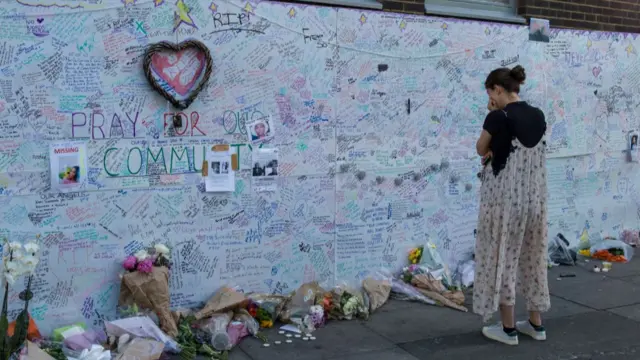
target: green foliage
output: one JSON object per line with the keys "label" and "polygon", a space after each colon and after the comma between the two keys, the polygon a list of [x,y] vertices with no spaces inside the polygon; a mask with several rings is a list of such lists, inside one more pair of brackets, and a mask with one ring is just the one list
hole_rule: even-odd
{"label": "green foliage", "polygon": [[194,360],[198,354],[202,355],[206,358],[212,360],[228,360],[228,352],[224,351],[220,352],[213,349],[204,341],[192,332],[191,325],[196,319],[192,316],[181,319],[178,328],[178,335],[176,339],[181,348],[180,357],[181,360]]}
{"label": "green foliage", "polygon": [[66,356],[63,352],[61,346],[56,344],[41,344],[41,349],[47,353],[49,355],[56,360],[67,360]]}
{"label": "green foliage", "polygon": [[[10,354],[8,350],[8,334],[7,336],[8,325],[7,312],[3,305],[3,310],[0,316],[0,359],[5,360],[9,358]],[[5,291],[7,291],[8,286],[6,286]]]}
{"label": "green foliage", "polygon": [[28,307],[32,294],[30,289],[32,280],[31,276],[28,281],[27,287],[24,292],[25,294],[24,298],[25,300],[24,307],[16,319],[13,336],[8,336],[8,319],[7,315],[8,303],[7,305],[9,288],[8,284],[5,284],[5,296],[3,301],[2,312],[0,315],[0,360],[8,360],[10,356],[20,350],[27,340],[29,321]]}

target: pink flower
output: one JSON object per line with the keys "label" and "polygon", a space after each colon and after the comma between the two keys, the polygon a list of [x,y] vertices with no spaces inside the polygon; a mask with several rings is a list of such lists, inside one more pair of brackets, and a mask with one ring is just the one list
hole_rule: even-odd
{"label": "pink flower", "polygon": [[135,270],[137,261],[135,257],[136,256],[128,256],[125,260],[123,264],[123,267],[127,270],[131,271]]}
{"label": "pink flower", "polygon": [[418,266],[415,264],[413,264],[409,266],[409,272],[413,273],[414,272],[417,270]]}
{"label": "pink flower", "polygon": [[138,271],[144,273],[149,273],[152,271],[153,267],[153,261],[149,258],[148,258],[139,263],[138,262],[137,269]]}

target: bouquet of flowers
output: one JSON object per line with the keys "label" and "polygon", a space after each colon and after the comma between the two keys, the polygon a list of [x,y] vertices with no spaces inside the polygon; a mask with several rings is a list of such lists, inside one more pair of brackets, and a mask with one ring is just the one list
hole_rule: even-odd
{"label": "bouquet of flowers", "polygon": [[361,292],[344,286],[334,288],[331,293],[331,308],[328,314],[330,319],[346,320],[350,320],[355,317],[363,319],[367,319],[369,314],[368,311],[368,307],[365,303],[364,296]]}
{"label": "bouquet of flowers", "polygon": [[425,268],[419,265],[413,264],[411,265],[403,268],[402,272],[400,276],[405,283],[411,284],[411,282],[414,276],[422,274],[426,274],[430,272]]}
{"label": "bouquet of flowers", "polygon": [[[29,302],[33,297],[31,290],[31,286],[34,272],[39,262],[38,251],[39,253],[39,246],[38,241],[40,236],[37,234],[35,241],[30,241],[23,245],[18,242],[9,242],[6,238],[2,250],[4,270],[3,270],[4,294],[2,308],[0,315],[0,360],[7,360],[14,354],[19,351],[27,338],[41,337],[37,327],[28,313]],[[14,323],[8,324],[8,315],[9,287],[15,284],[16,280],[22,276],[27,276],[28,279],[26,289],[18,295],[20,300],[24,301],[24,305],[23,309],[19,314]]]}
{"label": "bouquet of flowers", "polygon": [[423,246],[419,246],[419,247],[411,249],[409,253],[409,260],[410,264],[418,264],[421,260],[424,248]]}
{"label": "bouquet of flowers", "polygon": [[134,254],[126,257],[123,263],[123,268],[127,271],[132,272],[136,271],[144,273],[151,273],[154,266],[159,267],[167,267],[169,270],[171,266],[170,257],[170,250],[165,244],[156,244],[153,248],[140,250]]}
{"label": "bouquet of flowers", "polygon": [[255,302],[252,302],[248,305],[247,310],[252,317],[257,320],[261,328],[269,328],[273,327],[273,322],[272,315],[266,310],[262,308]]}
{"label": "bouquet of flowers", "polygon": [[322,305],[315,305],[310,308],[310,312],[308,316],[310,317],[311,324],[313,325],[314,329],[317,329],[324,326],[326,322],[326,319],[325,312]]}
{"label": "bouquet of flowers", "polygon": [[158,244],[148,249],[143,249],[125,258],[122,266],[126,271],[122,278],[119,301],[119,306],[131,306],[135,304],[141,308],[153,310],[158,317],[161,329],[170,336],[175,337],[178,333],[177,324],[169,309],[170,302],[169,285],[170,250],[165,244]]}

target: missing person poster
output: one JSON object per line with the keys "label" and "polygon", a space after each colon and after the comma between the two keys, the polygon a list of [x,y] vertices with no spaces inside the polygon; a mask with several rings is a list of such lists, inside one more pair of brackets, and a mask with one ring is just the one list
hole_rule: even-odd
{"label": "missing person poster", "polygon": [[87,151],[85,142],[68,141],[66,142],[60,142],[51,144],[50,151],[50,161],[51,189],[55,191],[64,192],[68,192],[79,191],[87,185],[87,172],[88,168],[87,161]]}
{"label": "missing person poster", "polygon": [[231,153],[228,149],[223,151],[217,150],[215,146],[208,150],[207,154],[206,154],[208,170],[205,179],[205,186],[206,192],[231,192],[235,191],[235,174],[232,168],[232,162]]}

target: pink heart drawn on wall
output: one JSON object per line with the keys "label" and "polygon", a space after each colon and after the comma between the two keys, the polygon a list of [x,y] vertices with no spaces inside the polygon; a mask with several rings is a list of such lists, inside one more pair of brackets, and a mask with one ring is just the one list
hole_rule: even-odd
{"label": "pink heart drawn on wall", "polygon": [[163,80],[175,91],[182,96],[187,95],[201,75],[205,67],[206,63],[204,54],[193,48],[188,48],[172,54],[155,54],[152,58],[152,68],[157,76]]}
{"label": "pink heart drawn on wall", "polygon": [[599,66],[593,68],[592,72],[594,76],[594,77],[598,77],[602,70],[603,69]]}
{"label": "pink heart drawn on wall", "polygon": [[178,44],[171,43],[166,41],[149,45],[145,52],[143,63],[144,74],[151,86],[178,109],[184,110],[191,104],[206,85],[212,72],[212,59],[208,48],[202,42],[195,40],[187,40]]}

